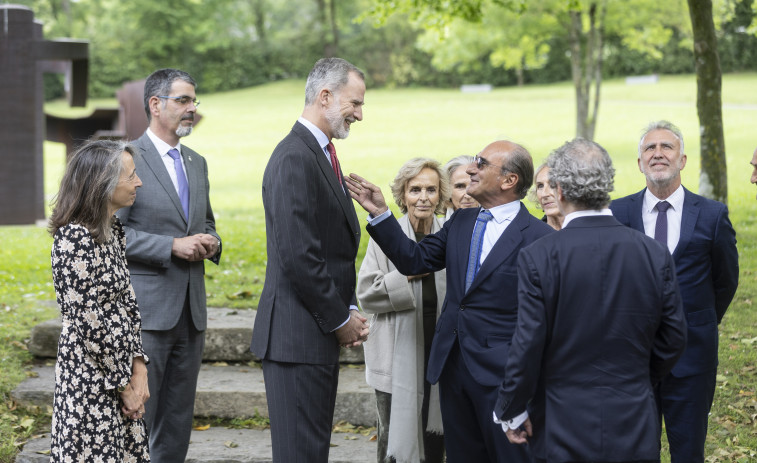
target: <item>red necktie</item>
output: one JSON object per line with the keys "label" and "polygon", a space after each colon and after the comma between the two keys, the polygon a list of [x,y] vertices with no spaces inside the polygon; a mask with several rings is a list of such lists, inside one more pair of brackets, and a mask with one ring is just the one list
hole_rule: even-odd
{"label": "red necktie", "polygon": [[342,183],[342,179],[340,171],[339,163],[337,158],[335,148],[332,142],[328,142],[327,149],[330,154],[330,159],[332,167],[340,184]]}

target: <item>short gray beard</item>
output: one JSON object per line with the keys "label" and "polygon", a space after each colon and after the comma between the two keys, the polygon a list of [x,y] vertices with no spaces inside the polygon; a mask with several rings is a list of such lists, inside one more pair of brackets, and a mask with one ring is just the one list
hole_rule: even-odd
{"label": "short gray beard", "polygon": [[345,139],[349,136],[350,130],[344,127],[344,123],[345,119],[342,115],[339,109],[339,99],[337,98],[334,103],[325,113],[325,117],[332,131],[332,137],[335,139]]}
{"label": "short gray beard", "polygon": [[190,135],[193,129],[192,125],[188,126],[184,126],[180,125],[176,130],[175,132],[178,137],[184,137]]}

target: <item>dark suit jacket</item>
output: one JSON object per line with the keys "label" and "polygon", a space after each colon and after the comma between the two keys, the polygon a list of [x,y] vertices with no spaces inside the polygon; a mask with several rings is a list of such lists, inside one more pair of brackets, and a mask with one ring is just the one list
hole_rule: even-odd
{"label": "dark suit jacket", "polygon": [[263,179],[263,202],[265,210],[267,242],[267,259],[266,278],[258,306],[251,347],[252,352],[260,358],[282,362],[317,364],[336,364],[340,347],[333,331],[348,319],[350,304],[356,304],[355,292],[356,280],[355,261],[360,240],[360,228],[352,201],[338,181],[321,147],[307,128],[297,121],[290,132],[276,147],[266,167]]}
{"label": "dark suit jacket", "polygon": [[[684,198],[680,237],[679,242],[673,253],[677,275],[688,325],[688,344],[685,352],[672,371],[673,376],[681,377],[714,372],[718,362],[718,325],[722,319],[737,289],[739,272],[735,233],[728,217],[727,207],[723,204],[692,193],[684,188]],[[610,207],[618,221],[643,233],[642,207],[645,190],[611,202]]]}
{"label": "dark suit jacket", "polygon": [[624,226],[610,216],[575,218],[566,228],[523,249],[518,259],[519,297],[518,328],[514,336],[507,361],[505,380],[500,390],[495,412],[499,418],[510,419],[525,411],[530,400],[529,414],[535,433],[530,442],[535,456],[551,462],[659,460],[659,423],[653,387],[672,367],[685,347],[686,329],[672,258],[660,243]]}
{"label": "dark suit jacket", "polygon": [[[159,153],[146,133],[132,144],[138,153],[134,158],[137,174],[144,184],[138,189],[136,201],[132,206],[120,209],[117,214],[124,226],[126,237],[126,254],[133,287],[135,291],[144,330],[167,330],[175,326],[181,314],[188,293],[189,305],[195,327],[200,331],[205,330],[207,321],[204,276],[204,262],[190,262],[174,257],[171,252],[173,239],[200,233],[210,234],[221,240],[215,229],[215,221],[209,198],[209,188],[207,164],[204,158],[186,146],[181,148],[189,189],[189,219],[185,218],[179,197]],[[210,261],[219,264],[221,248]]]}
{"label": "dark suit jacket", "polygon": [[555,230],[531,215],[522,203],[519,212],[494,246],[481,267],[469,290],[465,293],[465,276],[471,239],[476,218],[479,212],[478,208],[460,209],[454,213],[438,233],[426,236],[419,244],[406,237],[393,217],[367,229],[372,237],[401,273],[413,275],[447,269],[447,294],[437,325],[428,364],[427,380],[432,383],[437,383],[455,340],[459,341],[464,362],[475,380],[481,385],[496,386],[502,383],[504,364],[512,334],[515,330],[518,310],[516,260],[521,248]]}

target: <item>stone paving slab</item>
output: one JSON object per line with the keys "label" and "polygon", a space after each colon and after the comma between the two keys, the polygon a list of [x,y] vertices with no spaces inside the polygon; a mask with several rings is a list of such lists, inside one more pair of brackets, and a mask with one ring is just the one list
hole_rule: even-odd
{"label": "stone paving slab", "polygon": [[[193,430],[191,437],[186,463],[272,463],[270,430],[230,429],[214,427],[204,431]],[[365,436],[359,434],[339,433],[332,433],[329,463],[373,463],[376,458],[376,442]],[[49,435],[45,435],[27,443],[16,459],[16,463],[49,463],[49,456],[41,453],[49,450]]]}
{"label": "stone paving slab", "polygon": [[[208,326],[206,332],[205,348],[203,354],[203,361],[226,361],[241,362],[253,360],[259,360],[249,351],[256,310],[248,309],[208,308]],[[32,328],[30,340],[28,344],[29,351],[35,356],[45,358],[55,358],[57,353],[57,345],[61,329],[61,323],[60,318],[43,322]],[[342,349],[340,356],[340,363],[364,363],[364,359],[362,347],[350,349]]]}
{"label": "stone paving slab", "polygon": [[[256,415],[268,416],[267,405],[262,370],[257,364],[236,366],[204,364],[199,374],[194,410],[195,416],[211,416],[225,418],[248,418]],[[362,366],[345,366],[341,368],[334,417],[334,422],[346,421],[355,425],[375,426],[376,417],[374,391],[365,381],[365,372]],[[51,406],[53,401],[54,383],[54,366],[41,366],[33,368],[34,377],[26,378],[12,393],[13,398],[23,405]]]}

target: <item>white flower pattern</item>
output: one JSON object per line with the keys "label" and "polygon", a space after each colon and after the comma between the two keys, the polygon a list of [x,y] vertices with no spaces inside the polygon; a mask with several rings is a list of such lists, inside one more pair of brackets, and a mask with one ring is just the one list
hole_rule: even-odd
{"label": "white flower pattern", "polygon": [[141,333],[141,320],[126,264],[125,251],[125,237],[120,221],[115,219],[111,241],[104,244],[96,243],[86,228],[76,224],[69,224],[59,229],[55,236],[52,252],[53,279],[63,324],[59,343],[55,374],[56,381],[52,422],[51,463],[116,462],[129,462],[138,463],[150,461],[144,420],[130,420],[121,413],[122,402],[117,388],[128,383],[131,377],[133,358],[141,356],[148,360],[142,348]]}

